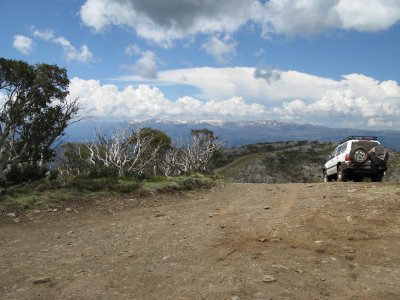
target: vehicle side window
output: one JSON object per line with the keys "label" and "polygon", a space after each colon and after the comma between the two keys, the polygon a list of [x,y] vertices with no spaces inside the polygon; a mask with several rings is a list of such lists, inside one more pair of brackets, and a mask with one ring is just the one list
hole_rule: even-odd
{"label": "vehicle side window", "polygon": [[342,153],[343,145],[340,145],[338,148],[336,155],[337,156],[341,154]]}
{"label": "vehicle side window", "polygon": [[347,142],[341,145],[341,147],[340,154],[344,153],[346,150],[347,146]]}
{"label": "vehicle side window", "polygon": [[337,147],[332,153],[332,157],[336,157],[339,149],[339,147]]}

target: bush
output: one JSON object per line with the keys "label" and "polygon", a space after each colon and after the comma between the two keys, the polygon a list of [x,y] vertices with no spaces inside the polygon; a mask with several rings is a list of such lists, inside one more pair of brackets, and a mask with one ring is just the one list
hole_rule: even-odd
{"label": "bush", "polygon": [[76,189],[81,192],[85,190],[88,191],[94,192],[98,191],[102,188],[102,184],[97,180],[94,179],[81,177],[80,176],[74,178],[69,181],[67,181],[66,186],[68,188]]}
{"label": "bush", "polygon": [[50,180],[56,180],[59,176],[60,174],[58,170],[56,169],[52,169],[49,171],[48,178]]}
{"label": "bush", "polygon": [[213,182],[211,179],[207,178],[201,178],[191,177],[183,180],[181,184],[185,190],[191,190],[203,188],[209,188],[213,186]]}
{"label": "bush", "polygon": [[25,182],[34,181],[38,180],[45,177],[48,170],[47,168],[34,165],[26,164],[27,165],[19,166],[13,166],[10,170],[6,175],[6,180],[10,186],[13,185]]}
{"label": "bush", "polygon": [[105,191],[123,193],[128,193],[132,192],[136,190],[141,186],[140,182],[130,179],[120,179],[113,177],[95,178],[83,176],[77,176],[67,182],[66,187],[76,189],[79,191],[85,191],[94,192]]}
{"label": "bush", "polygon": [[113,187],[113,191],[124,194],[131,193],[137,190],[141,187],[141,184],[139,182],[135,181],[128,181],[130,182],[125,181],[121,181]]}

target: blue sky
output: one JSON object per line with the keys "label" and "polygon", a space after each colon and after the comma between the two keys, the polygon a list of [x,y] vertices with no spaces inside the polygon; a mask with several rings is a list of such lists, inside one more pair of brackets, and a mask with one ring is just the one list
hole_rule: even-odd
{"label": "blue sky", "polygon": [[400,124],[400,1],[392,0],[218,0],[37,0],[0,1],[0,55],[5,58],[23,60],[32,64],[49,63],[67,68],[71,80],[70,91],[71,97],[78,97],[85,108],[84,115],[107,119],[140,119],[151,118],[184,119],[269,119],[326,125],[336,127],[360,127],[398,129]]}

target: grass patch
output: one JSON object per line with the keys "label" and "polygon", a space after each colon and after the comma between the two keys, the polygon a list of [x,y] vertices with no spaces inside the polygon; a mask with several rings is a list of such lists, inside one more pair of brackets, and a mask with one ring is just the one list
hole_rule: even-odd
{"label": "grass patch", "polygon": [[113,177],[97,178],[92,178],[81,176],[71,177],[49,181],[44,179],[39,181],[20,184],[8,188],[7,193],[0,200],[0,205],[9,206],[16,206],[22,208],[52,208],[64,202],[90,196],[99,196],[112,194],[117,195],[131,194],[144,195],[181,190],[191,190],[212,187],[215,181],[209,177],[198,174],[189,176],[173,177],[159,177],[153,178],[143,181],[139,181],[128,178],[117,178]]}
{"label": "grass patch", "polygon": [[150,181],[144,182],[142,186],[138,192],[142,195],[148,195],[148,194],[164,192],[178,190],[182,190],[181,186],[179,184],[176,180],[172,179],[166,179],[168,180],[153,182],[155,181]]}
{"label": "grass patch", "polygon": [[15,206],[23,208],[30,208],[34,207],[41,208],[51,208],[56,206],[61,203],[69,200],[74,199],[82,195],[82,193],[76,190],[65,188],[54,189],[48,190],[43,190],[43,185],[39,185],[37,189],[34,189],[30,191],[22,190],[18,192],[8,193],[1,198],[0,203],[1,205],[10,206]]}
{"label": "grass patch", "polygon": [[215,185],[215,179],[211,177],[196,173],[196,174],[189,175],[176,177],[165,177],[161,179],[159,178],[150,181],[144,182],[143,186],[140,189],[140,193],[143,195],[151,193],[159,193],[171,191],[177,191],[194,190],[206,188],[210,188]]}

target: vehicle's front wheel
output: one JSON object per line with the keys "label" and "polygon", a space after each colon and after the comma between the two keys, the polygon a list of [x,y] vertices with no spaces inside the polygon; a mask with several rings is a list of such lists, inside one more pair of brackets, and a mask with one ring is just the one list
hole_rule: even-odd
{"label": "vehicle's front wheel", "polygon": [[323,173],[323,178],[324,182],[332,182],[332,177],[327,174],[325,169]]}
{"label": "vehicle's front wheel", "polygon": [[347,182],[348,180],[348,175],[343,169],[342,165],[339,165],[337,171],[337,181]]}

